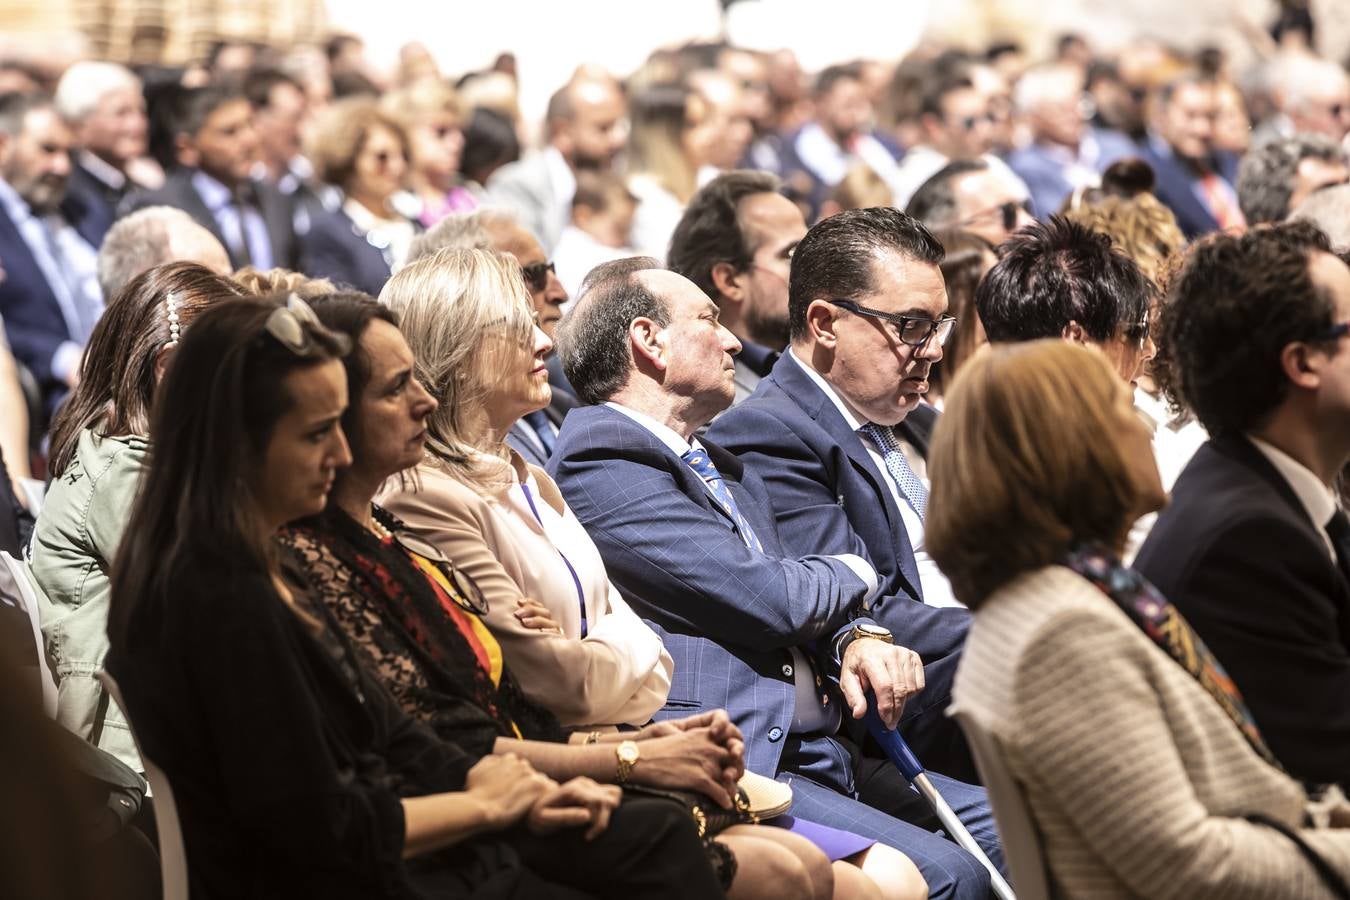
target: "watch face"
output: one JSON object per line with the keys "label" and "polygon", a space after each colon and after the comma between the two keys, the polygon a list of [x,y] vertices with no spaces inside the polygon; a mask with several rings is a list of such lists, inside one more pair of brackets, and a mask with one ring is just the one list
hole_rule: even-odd
{"label": "watch face", "polygon": [[617,750],[617,754],[621,760],[627,763],[634,763],[639,757],[639,749],[635,743],[631,742],[622,742]]}

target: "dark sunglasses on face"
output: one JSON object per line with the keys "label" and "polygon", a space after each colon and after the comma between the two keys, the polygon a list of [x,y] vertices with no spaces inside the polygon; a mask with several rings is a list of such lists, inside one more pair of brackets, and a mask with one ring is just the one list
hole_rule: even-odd
{"label": "dark sunglasses on face", "polygon": [[977,125],[982,123],[991,124],[997,124],[997,119],[992,113],[983,113],[985,114],[974,115],[961,117],[955,120],[957,125],[964,131],[968,132],[974,129]]}
{"label": "dark sunglasses on face", "polygon": [[542,261],[526,265],[521,267],[522,274],[529,290],[533,292],[541,292],[547,287],[549,273],[556,273],[555,264],[551,261]]}
{"label": "dark sunglasses on face", "polygon": [[905,345],[922,348],[931,339],[935,340],[938,346],[945,346],[957,322],[956,317],[944,316],[936,320],[925,317],[900,315],[870,309],[848,300],[830,299],[828,303],[855,314],[876,319],[886,322],[892,326],[892,330],[898,340]]}

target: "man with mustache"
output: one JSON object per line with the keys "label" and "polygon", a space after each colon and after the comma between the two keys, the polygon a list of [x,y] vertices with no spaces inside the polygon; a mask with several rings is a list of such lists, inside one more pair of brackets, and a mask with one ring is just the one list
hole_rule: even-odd
{"label": "man with mustache", "polygon": [[927,506],[924,455],[936,412],[922,401],[930,368],[942,358],[942,348],[955,323],[947,314],[947,295],[940,267],[943,248],[923,224],[891,207],[845,211],[814,226],[794,249],[789,280],[789,347],[749,399],[723,414],[707,432],[711,440],[736,454],[748,470],[764,481],[787,553],[839,553],[860,539],[882,582],[881,594],[869,613],[897,644],[918,652],[926,668],[924,703],[907,705],[901,729],[929,768],[957,778],[977,779],[963,741],[943,711],[970,617],[955,605],[949,584],[925,551],[923,523]]}
{"label": "man with mustache", "polygon": [[12,94],[0,96],[0,250],[6,276],[0,283],[0,312],[16,358],[30,370],[40,386],[47,413],[52,412],[65,392],[76,383],[83,348],[104,306],[97,278],[97,249],[111,221],[96,208],[66,190],[72,172],[71,153],[75,137],[46,96]]}

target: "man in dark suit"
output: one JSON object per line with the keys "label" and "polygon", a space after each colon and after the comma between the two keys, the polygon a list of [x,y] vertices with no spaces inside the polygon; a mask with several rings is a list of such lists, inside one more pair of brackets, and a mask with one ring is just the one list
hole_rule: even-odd
{"label": "man in dark suit", "polygon": [[47,98],[41,96],[8,95],[0,99],[0,253],[5,275],[0,282],[0,310],[15,357],[32,372],[42,392],[46,411],[51,413],[69,388],[78,381],[80,356],[104,305],[97,279],[97,250],[109,223],[79,197],[67,194],[73,135]]}
{"label": "man in dark suit", "polygon": [[[469,213],[451,215],[417,238],[410,250],[408,263],[443,249],[486,249],[510,255],[517,259],[541,329],[552,341],[562,314],[562,305],[568,301],[568,295],[537,238],[510,212],[489,208]],[[542,467],[546,464],[554,448],[558,432],[564,418],[579,403],[558,362],[556,352],[547,359],[552,398],[548,407],[530,414],[517,422],[507,436],[507,442],[521,453],[528,462]]]}
{"label": "man in dark suit", "polygon": [[781,182],[768,172],[734,171],[717,176],[693,196],[673,234],[668,257],[669,268],[692,281],[718,304],[721,324],[737,337],[743,348],[735,359],[735,404],[745,400],[771,369],[788,343],[788,270],[793,251],[808,229],[799,207],[780,194]]}
{"label": "man in dark suit", "polygon": [[1189,240],[1216,230],[1245,224],[1235,189],[1219,172],[1212,145],[1216,98],[1213,83],[1193,75],[1186,75],[1162,85],[1155,98],[1154,126],[1143,145],[1143,158],[1151,165],[1156,177],[1154,192],[1158,199],[1172,210],[1183,233]]}
{"label": "man in dark suit", "polygon": [[707,436],[733,453],[767,485],[780,536],[788,552],[838,552],[860,540],[881,577],[882,593],[871,614],[925,662],[927,688],[905,727],[906,736],[929,768],[969,779],[977,778],[959,729],[943,715],[970,617],[954,600],[949,584],[925,551],[923,523],[927,502],[924,459],[915,443],[927,444],[904,426],[913,413],[930,432],[935,411],[921,403],[930,367],[942,358],[942,346],[955,323],[947,314],[947,297],[940,270],[942,247],[922,224],[893,208],[845,211],[814,226],[797,247],[792,264],[790,314],[792,344],[749,400],[717,419]]}
{"label": "man in dark suit", "polygon": [[182,209],[221,240],[235,269],[250,265],[258,269],[297,268],[297,246],[292,205],[276,188],[252,177],[259,152],[252,107],[243,95],[221,85],[183,90],[165,101],[171,104],[170,114],[175,167],[171,170],[163,187],[157,190],[132,194],[123,205],[122,214],[149,206],[164,205]]}
{"label": "man in dark suit", "polygon": [[1291,774],[1309,784],[1350,783],[1350,529],[1332,487],[1350,455],[1350,269],[1331,253],[1324,234],[1302,221],[1218,238],[1195,247],[1177,278],[1162,316],[1162,336],[1173,361],[1168,373],[1173,390],[1213,437],[1192,458],[1137,558],[1136,567],[1178,607],[1235,681],[1270,749]]}
{"label": "man in dark suit", "polygon": [[[659,630],[676,663],[670,699],[658,717],[682,716],[692,709],[725,707],[745,736],[747,767],[793,785],[795,814],[884,841],[911,855],[928,882],[931,897],[987,896],[989,878],[969,856],[933,832],[933,819],[889,762],[865,758],[840,727],[866,710],[865,690],[875,692],[881,717],[892,725],[924,701],[922,664],[918,654],[900,645],[870,614],[877,578],[857,540],[827,552],[795,552],[783,546],[763,481],[715,444],[695,438],[696,431],[731,402],[737,339],[719,324],[717,306],[693,284],[648,257],[606,263],[592,272],[559,336],[564,368],[586,405],[568,415],[549,467],[565,497],[599,548],[611,578],[631,604]],[[934,775],[967,823],[997,859],[999,854],[982,790]]]}
{"label": "man in dark suit", "polygon": [[75,63],[66,70],[57,86],[54,98],[55,107],[72,129],[78,149],[73,153],[69,192],[86,198],[91,207],[98,208],[105,221],[111,222],[124,198],[139,185],[128,170],[149,164],[144,158],[147,148],[147,121],[141,83],[128,69],[114,63],[87,60]]}

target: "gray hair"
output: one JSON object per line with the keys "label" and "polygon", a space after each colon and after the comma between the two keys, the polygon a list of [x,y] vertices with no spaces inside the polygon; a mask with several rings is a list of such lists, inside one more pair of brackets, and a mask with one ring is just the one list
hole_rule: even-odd
{"label": "gray hair", "polygon": [[557,328],[556,343],[565,374],[584,403],[597,404],[607,401],[628,383],[634,365],[628,335],[632,320],[645,317],[663,327],[671,321],[666,300],[654,294],[637,276],[642,272],[663,269],[661,262],[653,257],[632,257],[604,263],[592,269],[583,282],[578,302]]}
{"label": "gray hair", "polygon": [[1333,139],[1319,134],[1301,133],[1288,138],[1275,138],[1251,149],[1240,162],[1236,188],[1241,209],[1249,225],[1283,221],[1290,214],[1289,203],[1293,193],[1298,166],[1304,159],[1313,158],[1331,161],[1341,159],[1341,150]]}
{"label": "gray hair", "polygon": [[450,215],[434,226],[416,237],[410,247],[406,262],[407,266],[421,258],[445,249],[464,250],[493,250],[494,243],[491,231],[497,228],[519,226],[519,220],[510,212],[501,208],[483,207],[468,213]]}
{"label": "gray hair", "polygon": [[229,266],[227,253],[217,239],[182,210],[166,206],[153,206],[139,210],[117,221],[107,233],[99,250],[97,262],[97,276],[105,301],[111,300],[122,287],[142,272],[159,265],[174,261],[188,261],[201,263],[219,274],[227,274]]}
{"label": "gray hair", "polygon": [[1295,209],[1290,216],[1290,220],[1305,220],[1314,224],[1326,234],[1334,250],[1340,253],[1350,251],[1350,184],[1341,184],[1323,188],[1314,192]]}
{"label": "gray hair", "polygon": [[68,122],[78,124],[94,112],[103,97],[113,90],[128,88],[139,94],[141,90],[141,82],[129,69],[113,63],[100,61],[81,61],[75,63],[67,69],[58,83],[54,97],[55,110]]}

